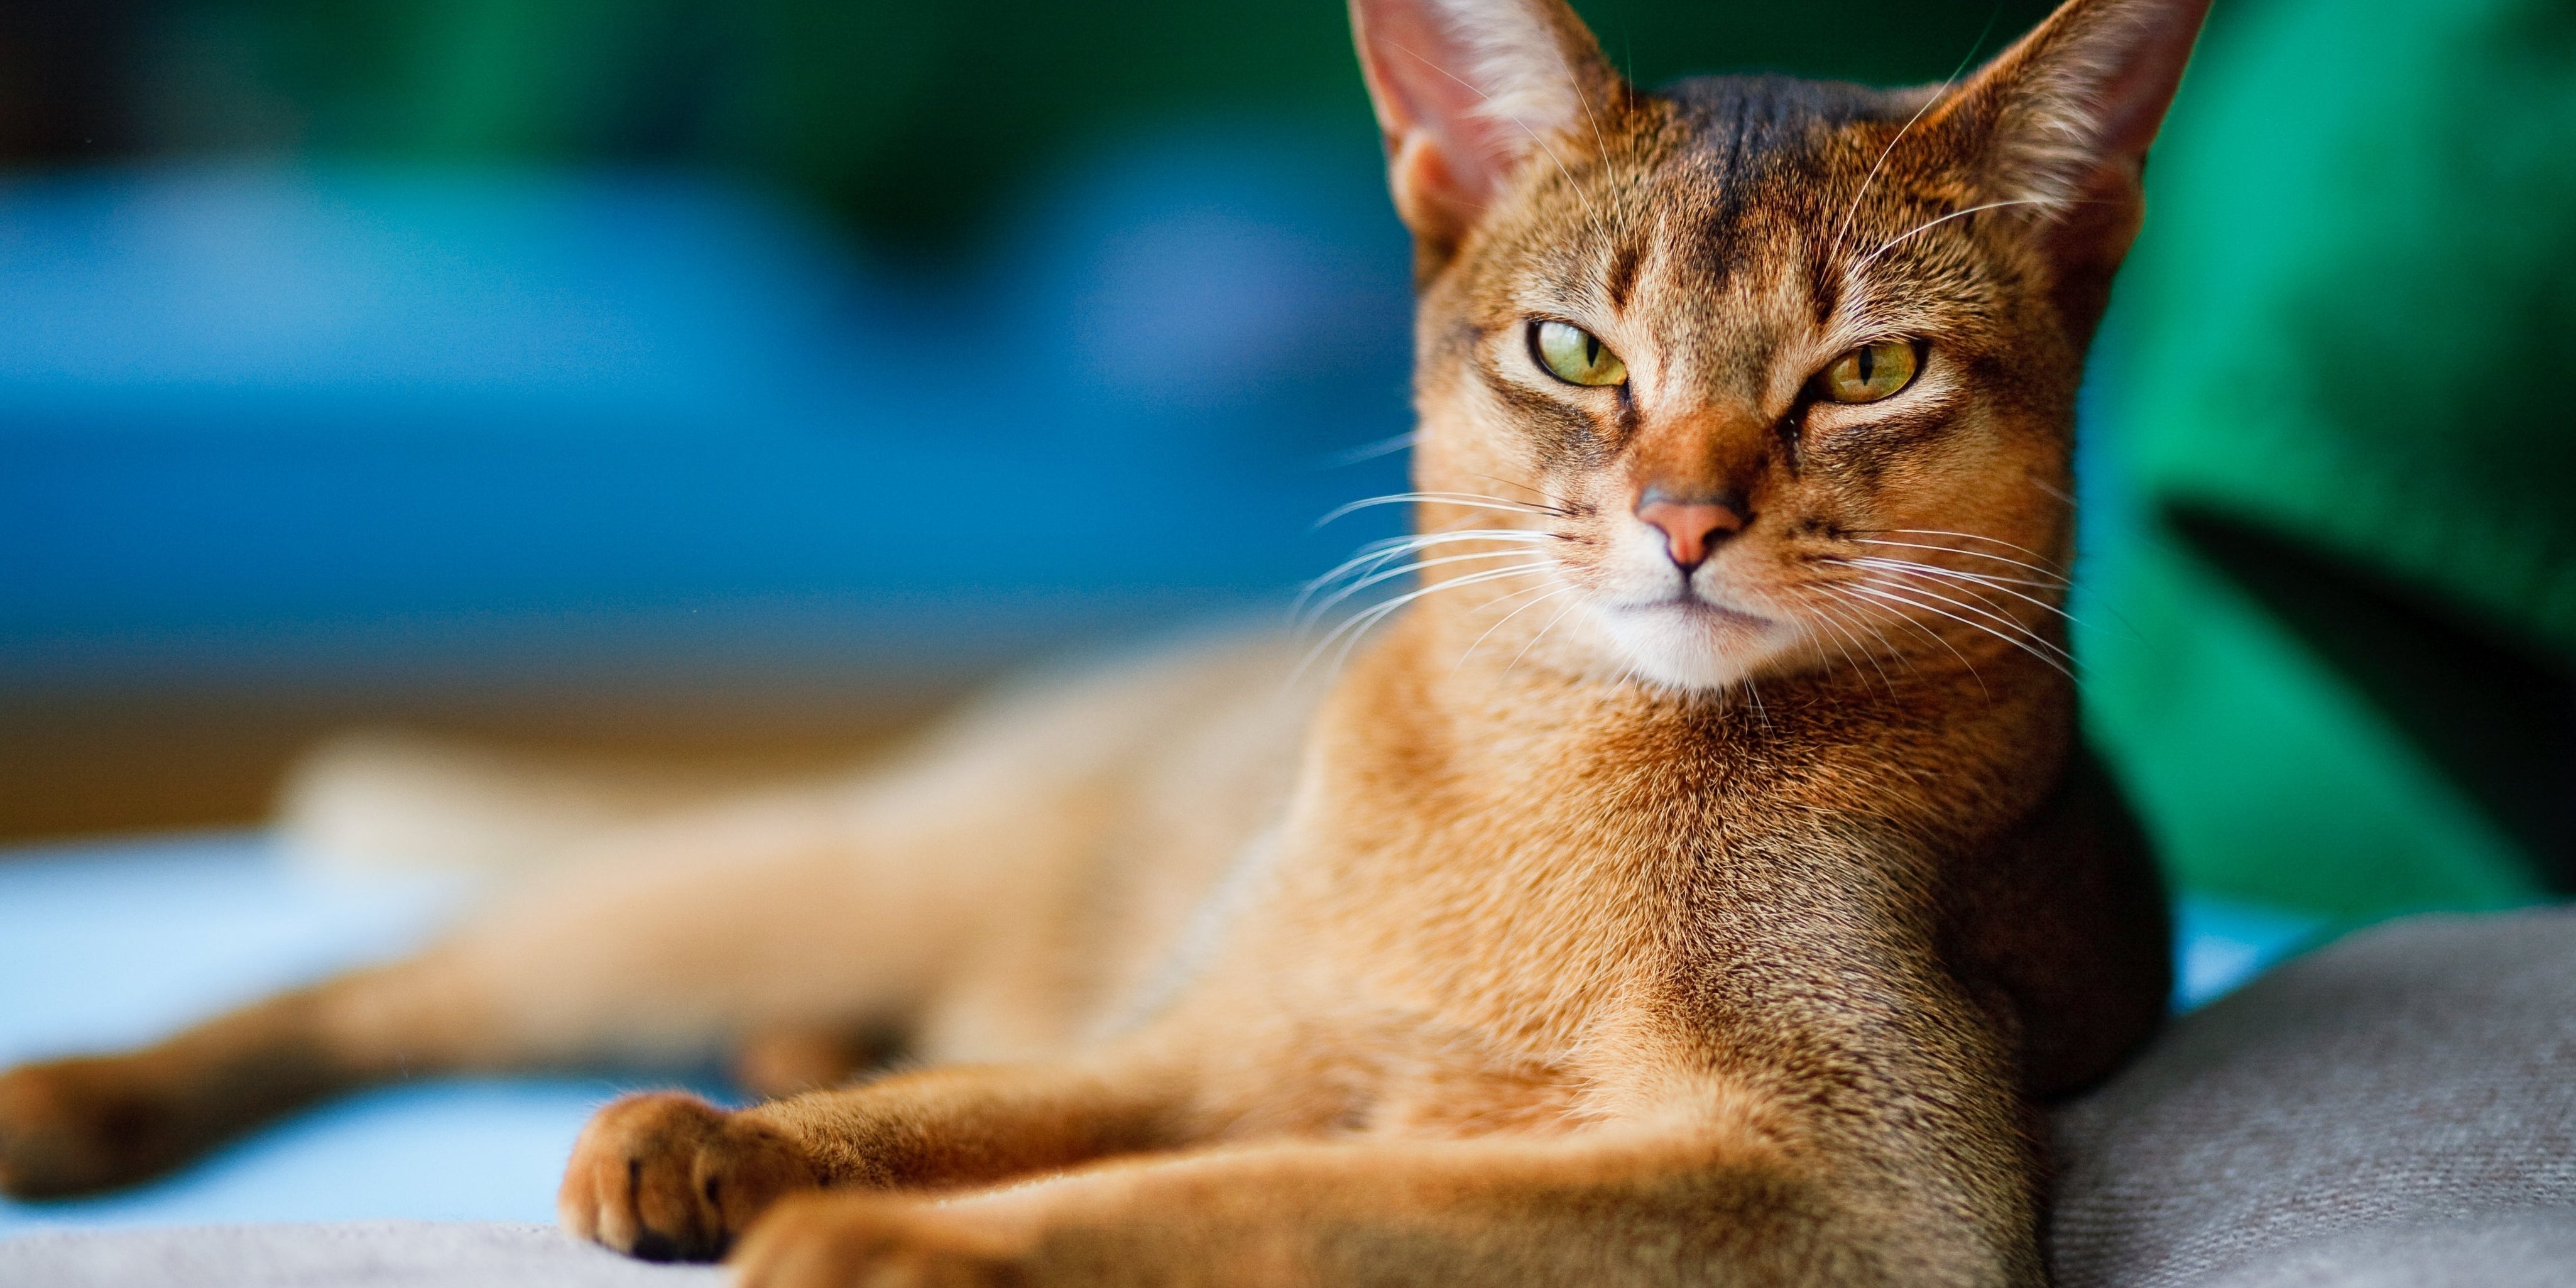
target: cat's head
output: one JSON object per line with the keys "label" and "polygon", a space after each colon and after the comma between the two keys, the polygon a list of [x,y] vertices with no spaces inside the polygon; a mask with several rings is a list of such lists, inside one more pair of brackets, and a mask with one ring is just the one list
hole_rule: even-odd
{"label": "cat's head", "polygon": [[1544,637],[1545,656],[1701,692],[1813,666],[1881,664],[1888,653],[1971,660],[2011,646],[2049,655],[2072,535],[2070,465],[2074,392],[2112,274],[2139,224],[2143,159],[2196,36],[2208,0],[2074,0],[1993,62],[1944,86],[1889,91],[1771,77],[1691,79],[1650,95],[1626,85],[1564,0],[1352,0],[1362,63],[1387,141],[1395,205],[1415,236],[1420,287],[1415,474],[1421,492],[1419,551],[1444,610],[1474,617],[1507,652]]}

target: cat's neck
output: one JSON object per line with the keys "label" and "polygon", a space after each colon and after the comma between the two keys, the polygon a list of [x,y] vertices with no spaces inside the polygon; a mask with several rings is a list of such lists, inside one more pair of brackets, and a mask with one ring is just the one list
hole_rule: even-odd
{"label": "cat's neck", "polygon": [[1598,790],[1626,800],[1679,785],[1802,810],[1904,817],[1939,831],[1977,831],[1989,810],[2016,811],[2053,782],[2074,741],[2073,690],[2065,676],[2018,650],[1963,651],[1946,662],[1824,665],[1703,694],[1665,690],[1597,665],[1567,665],[1565,656],[1472,644],[1488,626],[1473,614],[1425,602],[1352,663],[1341,719],[1350,734],[1410,763],[1437,760],[1472,778],[1498,754],[1588,766],[1585,782],[1561,785],[1568,792]]}

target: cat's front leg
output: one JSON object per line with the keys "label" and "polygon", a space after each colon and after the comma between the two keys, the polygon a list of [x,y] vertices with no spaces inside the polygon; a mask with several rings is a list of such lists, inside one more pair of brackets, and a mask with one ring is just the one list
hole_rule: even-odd
{"label": "cat's front leg", "polygon": [[2032,1288],[2041,1281],[2024,1214],[1981,1212],[1957,1201],[1909,1202],[1872,1182],[1850,1185],[1843,1161],[1706,1120],[1564,1138],[1284,1143],[1107,1164],[1047,1182],[935,1203],[901,1195],[816,1193],[783,1201],[753,1229],[734,1256],[738,1288],[1114,1288],[1334,1288],[1402,1284],[1511,1285],[1515,1288],[1698,1288],[1702,1286]]}
{"label": "cat's front leg", "polygon": [[253,1124],[362,1081],[364,1074],[322,1037],[334,993],[328,984],[248,1006],[145,1049],[121,1055],[71,1058],[0,1071],[0,1193],[23,1199],[63,1197],[126,1185],[159,1173]]}
{"label": "cat's front leg", "polygon": [[916,1200],[849,1195],[814,1195],[779,1205],[734,1260],[738,1288],[1028,1288],[1033,1232],[1022,1223],[990,1220],[983,1214],[954,1215]]}
{"label": "cat's front leg", "polygon": [[1181,1083],[1150,1064],[960,1066],[891,1077],[858,1087],[811,1093],[741,1111],[725,1111],[693,1097],[665,1093],[628,1097],[601,1110],[577,1141],[559,1198],[559,1214],[568,1232],[655,1261],[718,1258],[779,1200],[810,1190],[936,1190],[982,1185],[1120,1155],[1176,1147],[1193,1137]]}

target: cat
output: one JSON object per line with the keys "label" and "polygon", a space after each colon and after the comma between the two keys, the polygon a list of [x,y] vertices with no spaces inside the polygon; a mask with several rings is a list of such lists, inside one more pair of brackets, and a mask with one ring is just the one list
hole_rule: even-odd
{"label": "cat", "polygon": [[[0,1078],[0,1176],[15,1194],[62,1193],[135,1180],[293,1104],[398,1074],[700,1055],[732,1041],[829,1078],[850,1034],[896,1030],[922,1066],[731,1111],[676,1093],[619,1099],[581,1133],[560,1192],[569,1231],[646,1258],[729,1258],[748,1288],[870,1284],[2043,1284],[2040,1103],[2105,1076],[2154,1031],[2167,999],[2169,934],[2155,867],[2115,791],[2079,746],[2059,612],[2072,539],[2073,394],[2116,267],[2141,222],[2143,160],[2195,40],[2207,0],[2072,0],[1988,65],[1939,87],[1887,91],[1768,77],[1692,79],[1651,94],[1625,83],[1563,0],[1353,0],[1353,25],[1418,273],[1416,532],[1352,572],[1419,570],[1328,682],[1287,683],[1302,650],[1262,639],[1158,656],[996,696],[869,774],[706,806],[600,834],[423,955],[251,1006],[140,1052],[26,1067]],[[366,777],[348,766],[308,785],[326,798]]]}

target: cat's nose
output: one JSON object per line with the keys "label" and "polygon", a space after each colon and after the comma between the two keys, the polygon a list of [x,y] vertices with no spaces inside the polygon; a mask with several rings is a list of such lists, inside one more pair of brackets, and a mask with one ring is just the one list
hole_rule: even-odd
{"label": "cat's nose", "polygon": [[1746,527],[1750,517],[1742,500],[1733,496],[1682,496],[1651,487],[1643,492],[1634,509],[1635,516],[1662,532],[1670,559],[1686,573],[1695,570],[1723,540]]}

